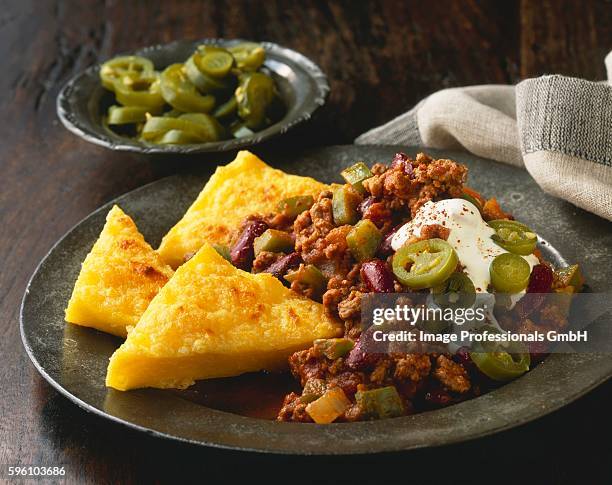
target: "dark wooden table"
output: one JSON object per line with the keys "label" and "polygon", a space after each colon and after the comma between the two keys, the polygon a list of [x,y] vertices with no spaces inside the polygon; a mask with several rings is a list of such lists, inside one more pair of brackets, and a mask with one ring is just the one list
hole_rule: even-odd
{"label": "dark wooden table", "polygon": [[[292,137],[290,143],[302,146],[348,143],[361,132],[404,111],[422,97],[440,88],[479,83],[513,83],[525,77],[554,72],[594,79],[604,79],[603,57],[612,46],[612,3],[608,1],[431,1],[427,2],[289,1],[68,1],[18,0],[0,2],[1,105],[0,140],[0,306],[1,391],[0,424],[0,482],[8,464],[66,465],[69,482],[102,482],[175,481],[188,476],[206,483],[222,483],[239,476],[255,481],[285,476],[300,481],[359,481],[366,478],[438,479],[500,481],[511,477],[528,482],[601,483],[610,480],[610,411],[612,403],[610,382],[564,409],[528,425],[492,437],[442,449],[360,458],[283,458],[204,449],[151,438],[88,414],[56,393],[37,373],[22,350],[18,324],[19,305],[28,277],[55,240],[96,207],[122,193],[179,170],[192,171],[201,160],[168,160],[113,153],[79,140],[60,125],[55,114],[55,96],[64,81],[86,67],[121,51],[179,38],[238,37],[274,41],[299,50],[319,63],[329,77],[332,89],[329,103],[315,122]],[[225,162],[231,155],[225,155],[211,161]]]}

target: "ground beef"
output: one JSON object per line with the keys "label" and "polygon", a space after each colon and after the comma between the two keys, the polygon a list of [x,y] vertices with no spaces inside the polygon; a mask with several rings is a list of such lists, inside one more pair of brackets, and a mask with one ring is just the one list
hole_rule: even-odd
{"label": "ground beef", "polygon": [[270,228],[287,232],[291,231],[295,218],[289,216],[283,212],[278,212],[263,217],[264,222],[266,222]]}
{"label": "ground beef", "polygon": [[361,300],[363,295],[362,291],[352,290],[346,298],[341,301],[338,305],[338,311],[339,317],[343,320],[347,320],[356,319],[360,317],[361,311]]}
{"label": "ground beef", "polygon": [[296,352],[289,357],[289,367],[294,377],[300,380],[301,385],[304,386],[309,379],[316,378],[324,378],[329,365],[325,358],[316,355],[312,346],[310,349],[302,351]]}
{"label": "ground beef", "polygon": [[470,388],[470,381],[467,373],[463,366],[453,361],[444,355],[439,355],[436,361],[436,367],[432,375],[449,390],[458,393],[466,393]]}
{"label": "ground beef", "polygon": [[428,376],[431,370],[431,360],[427,354],[407,354],[406,356],[399,358],[396,362],[394,374],[394,379],[398,381],[410,380],[411,381],[416,382],[420,381]]}
{"label": "ground beef", "polygon": [[422,226],[420,232],[420,238],[421,240],[437,238],[447,240],[451,230],[439,224],[431,224]]}
{"label": "ground beef", "polygon": [[372,174],[375,175],[380,175],[385,172],[388,168],[387,165],[380,163],[375,163],[370,169]]}
{"label": "ground beef", "polygon": [[340,387],[349,398],[352,398],[357,391],[359,385],[363,383],[364,377],[362,373],[350,371],[346,371],[342,368],[337,374],[331,376],[328,380],[329,387],[335,386]]}
{"label": "ground beef", "polygon": [[428,201],[446,197],[459,197],[468,174],[465,166],[451,160],[443,159],[435,160],[420,152],[414,161],[405,156],[395,158],[392,166],[385,171],[377,169],[377,174],[365,181],[363,185],[372,196],[384,200],[389,209],[395,211],[409,211],[413,217],[420,207]]}
{"label": "ground beef", "polygon": [[294,392],[292,392],[285,397],[283,404],[276,419],[280,421],[309,422],[313,421],[306,411],[307,404],[300,401],[300,395]]}
{"label": "ground beef", "polygon": [[384,201],[375,201],[368,204],[362,214],[362,218],[371,220],[384,234],[390,229],[393,224],[392,217],[392,211]]}
{"label": "ground beef", "polygon": [[374,370],[370,373],[369,378],[370,382],[375,386],[372,387],[382,387],[388,381],[388,377],[392,371],[392,367],[393,363],[391,359],[387,358],[383,358],[376,363]]}
{"label": "ground beef", "polygon": [[309,211],[305,211],[297,217],[293,225],[293,231],[296,237],[296,251],[306,254],[310,254],[315,248],[316,243],[327,235],[335,226],[333,221],[332,204],[332,192],[327,190],[320,193],[318,199]]}
{"label": "ground beef", "polygon": [[256,257],[253,263],[253,267],[252,269],[254,273],[258,273],[263,271],[273,264],[279,259],[285,255],[282,253],[274,253],[266,251],[261,251]]}
{"label": "ground beef", "polygon": [[[327,314],[342,318],[339,311],[340,303],[352,293],[350,292],[361,289],[360,282],[360,264],[354,264],[349,271],[345,273],[341,272],[335,274],[329,279],[327,289],[323,296],[322,300]],[[347,312],[345,320],[352,320],[352,314]]]}

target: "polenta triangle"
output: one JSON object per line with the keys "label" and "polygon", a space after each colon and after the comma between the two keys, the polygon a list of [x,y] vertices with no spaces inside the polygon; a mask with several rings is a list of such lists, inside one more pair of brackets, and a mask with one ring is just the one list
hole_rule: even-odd
{"label": "polenta triangle", "polygon": [[231,236],[231,231],[239,227],[246,217],[256,213],[265,214],[275,211],[279,201],[290,196],[305,195],[316,195],[328,186],[311,178],[287,174],[266,164],[253,154],[247,151],[240,151],[234,161],[217,169],[183,217],[164,237],[158,250],[164,261],[175,269],[192,255],[206,242],[210,244],[227,244]]}
{"label": "polenta triangle", "polygon": [[126,337],[127,327],[135,325],[153,298],[174,273],[144,239],[131,218],[115,205],[107,215],[106,223],[98,239],[83,263],[70,300],[65,312],[66,321],[76,324],[93,328],[119,336]]}
{"label": "polenta triangle", "polygon": [[288,356],[295,351],[309,347],[314,339],[336,336],[340,330],[337,322],[325,315],[323,306],[284,287],[281,282],[268,273],[252,274],[237,269],[220,256],[210,245],[206,244],[186,263],[179,268],[171,280],[158,293],[124,343],[111,357],[105,385],[121,390],[145,387],[168,388],[185,388],[199,379],[233,376],[252,371],[281,369],[286,366]]}

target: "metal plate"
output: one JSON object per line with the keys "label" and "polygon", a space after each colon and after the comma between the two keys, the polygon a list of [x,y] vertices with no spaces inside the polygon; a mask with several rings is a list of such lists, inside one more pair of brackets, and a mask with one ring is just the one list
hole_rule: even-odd
{"label": "metal plate", "polygon": [[[329,86],[326,76],[314,62],[297,52],[270,42],[261,42],[266,51],[266,59],[264,66],[270,73],[275,81],[286,108],[286,113],[282,120],[250,136],[210,143],[183,145],[157,145],[145,143],[118,135],[104,125],[102,121],[113,98],[112,94],[102,87],[99,78],[99,65],[93,66],[69,80],[59,93],[57,99],[57,113],[64,126],[73,133],[88,141],[112,150],[145,153],[157,153],[188,154],[208,152],[220,152],[249,147],[283,134],[296,125],[310,119],[316,109],[324,105],[329,91]],[[178,41],[167,44],[150,46],[131,53],[149,58],[154,64],[158,71],[173,63],[186,61],[199,44],[211,44],[228,46],[246,41],[239,39],[228,40],[222,39],[205,39],[198,41]]]}
{"label": "metal plate", "polygon": [[[182,398],[171,392],[152,389],[123,392],[106,389],[104,379],[108,359],[121,340],[94,330],[65,324],[63,313],[82,262],[101,230],[110,204],[117,203],[133,217],[147,239],[155,247],[163,235],[182,215],[213,170],[205,167],[206,172],[196,176],[172,176],[133,191],[102,207],[82,221],[54,246],[33,275],[24,297],[21,314],[21,328],[24,345],[35,366],[52,385],[71,400],[87,410],[152,434],[205,445],[255,451],[300,454],[349,454],[411,449],[457,442],[493,433],[527,422],[567,404],[605,380],[612,374],[612,354],[554,354],[528,374],[484,396],[439,410],[400,418],[370,422],[333,424],[326,426],[261,420],[211,409]],[[502,205],[548,240],[542,249],[548,259],[560,265],[566,260],[582,264],[592,291],[608,291],[612,280],[612,224],[543,193],[525,171],[461,153],[426,150],[431,154],[461,161],[470,167],[469,184],[486,195],[497,195]],[[326,182],[337,181],[340,169],[357,159],[369,162],[388,161],[396,151],[403,150],[414,156],[416,148],[394,147],[340,146],[313,150],[305,153],[279,154],[263,159],[289,172],[314,176]]]}

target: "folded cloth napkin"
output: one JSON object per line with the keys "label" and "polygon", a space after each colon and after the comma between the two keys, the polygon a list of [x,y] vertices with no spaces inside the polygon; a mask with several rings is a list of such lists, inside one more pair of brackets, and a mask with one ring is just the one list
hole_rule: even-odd
{"label": "folded cloth napkin", "polygon": [[409,111],[384,124],[361,135],[354,142],[358,144],[406,144],[448,149],[462,149],[479,156],[526,168],[543,190],[607,219],[612,221],[612,51],[605,59],[609,82],[594,82],[557,75],[548,75],[523,81],[516,85],[484,85],[447,89],[434,93],[421,101]]}

